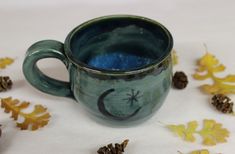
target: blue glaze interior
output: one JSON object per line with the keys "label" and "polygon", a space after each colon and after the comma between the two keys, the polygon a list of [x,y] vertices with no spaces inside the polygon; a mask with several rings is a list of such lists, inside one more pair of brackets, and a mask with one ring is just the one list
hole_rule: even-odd
{"label": "blue glaze interior", "polygon": [[140,67],[144,65],[150,64],[153,60],[153,59],[132,54],[123,52],[118,52],[118,51],[116,52],[108,53],[100,55],[98,55],[88,61],[88,65],[93,67],[105,69],[110,70],[121,70],[134,69]]}
{"label": "blue glaze interior", "polygon": [[71,42],[71,46],[73,57],[80,63],[84,64],[85,66],[97,69],[117,71],[125,71],[134,70],[145,66],[154,62],[159,61],[166,55],[165,50],[167,46],[169,37],[167,37],[161,27],[156,26],[155,24],[149,23],[145,21],[128,18],[119,19],[113,18],[115,19],[105,19],[84,27],[72,38]]}

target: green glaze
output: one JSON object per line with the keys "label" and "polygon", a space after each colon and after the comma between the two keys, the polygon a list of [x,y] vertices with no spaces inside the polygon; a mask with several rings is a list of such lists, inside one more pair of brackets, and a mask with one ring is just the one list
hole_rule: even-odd
{"label": "green glaze", "polygon": [[[102,119],[111,123],[120,124],[130,124],[142,121],[151,116],[163,103],[168,93],[171,84],[172,70],[172,65],[170,52],[173,45],[173,41],[170,33],[165,27],[155,21],[143,17],[122,15],[120,16],[107,16],[91,20],[75,28],[67,37],[64,44],[53,40],[48,40],[37,42],[28,49],[23,66],[23,71],[26,78],[33,86],[42,91],[54,95],[72,98],[82,103],[85,108],[99,119]],[[138,68],[122,70],[111,70],[92,67],[86,61],[98,55],[108,54],[117,49],[132,53],[140,48],[142,52],[134,53],[140,56],[146,56],[148,51],[155,60],[149,64]],[[66,66],[70,75],[70,82],[64,82],[53,79],[43,74],[37,67],[36,62],[44,58],[56,58],[62,61]],[[145,30],[143,34],[142,28]],[[140,33],[137,32],[140,28]]]}
{"label": "green glaze", "polygon": [[26,54],[26,57],[23,64],[23,72],[27,80],[34,86],[38,89],[44,92],[54,95],[68,97],[72,97],[73,99],[73,94],[70,87],[70,83],[56,80],[49,77],[43,74],[39,69],[36,64],[37,61],[44,58],[56,58],[62,61],[66,66],[68,68],[69,64],[68,60],[65,55],[64,53],[63,44],[57,41],[51,40],[44,40],[46,41],[41,41],[36,43],[29,48]]}

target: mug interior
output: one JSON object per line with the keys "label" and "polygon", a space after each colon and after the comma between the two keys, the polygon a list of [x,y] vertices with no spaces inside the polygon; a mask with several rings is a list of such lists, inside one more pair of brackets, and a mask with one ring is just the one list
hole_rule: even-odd
{"label": "mug interior", "polygon": [[131,71],[141,69],[160,62],[169,54],[172,48],[173,43],[172,38],[170,34],[166,28],[160,24],[152,20],[146,18],[133,16],[110,16],[108,17],[103,17],[91,20],[79,26],[72,31],[69,35],[67,39],[69,46],[69,52],[68,56],[76,63],[91,69],[98,70],[115,71],[113,72],[124,71]]}

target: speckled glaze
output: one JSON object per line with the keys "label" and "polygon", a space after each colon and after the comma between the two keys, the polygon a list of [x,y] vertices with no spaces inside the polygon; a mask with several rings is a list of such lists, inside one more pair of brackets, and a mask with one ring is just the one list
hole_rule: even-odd
{"label": "speckled glaze", "polygon": [[[97,118],[107,121],[112,124],[125,125],[133,124],[143,121],[152,115],[163,103],[168,93],[171,84],[172,70],[171,51],[173,44],[172,36],[164,26],[157,22],[143,17],[126,15],[118,15],[114,16],[107,16],[94,19],[84,23],[70,32],[66,39],[64,44],[53,40],[46,40],[35,43],[27,51],[23,66],[23,71],[26,78],[34,87],[46,93],[54,95],[72,98],[83,104],[83,106]],[[148,56],[154,59],[151,63],[134,68],[128,68],[120,70],[105,69],[92,66],[88,64],[89,59],[115,51],[123,50],[124,53],[132,53],[140,48],[142,50],[133,54],[144,57]],[[56,58],[61,60],[66,66],[70,75],[70,82],[64,82],[53,79],[43,74],[36,65],[37,61],[44,58]],[[131,62],[127,60],[127,67],[135,62]]]}

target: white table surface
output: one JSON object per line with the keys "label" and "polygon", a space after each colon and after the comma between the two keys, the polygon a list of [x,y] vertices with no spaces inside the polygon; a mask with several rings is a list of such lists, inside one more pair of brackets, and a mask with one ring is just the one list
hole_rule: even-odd
{"label": "white table surface", "polygon": [[[210,96],[202,94],[197,87],[204,82],[195,81],[191,76],[196,68],[195,61],[205,53],[203,43],[207,44],[210,51],[218,57],[222,63],[227,66],[226,73],[235,73],[235,42],[235,0],[161,0],[95,0],[91,1],[87,0],[19,0],[0,0],[0,57],[10,56],[16,59],[14,64],[0,71],[0,75],[10,75],[14,83],[13,89],[7,92],[0,93],[0,97],[12,96],[12,97],[30,101],[34,104],[40,103],[47,106],[52,116],[49,125],[35,132],[27,131],[21,131],[15,127],[15,123],[9,118],[10,114],[5,114],[1,108],[0,113],[0,122],[3,126],[3,133],[0,139],[0,154],[95,154],[98,148],[111,142],[120,142],[127,138],[131,140],[126,150],[126,154],[177,154],[177,149],[185,153],[198,149],[207,148],[215,153],[230,154],[234,153],[235,137],[235,117],[221,114],[214,109],[208,102]],[[189,85],[184,91],[171,90],[164,104],[158,112],[149,120],[144,123],[134,127],[126,128],[112,128],[96,122],[81,108],[81,104],[69,99],[57,97],[45,94],[37,90],[27,83],[23,76],[21,67],[26,49],[33,43],[39,40],[48,39],[54,39],[63,41],[70,30],[83,22],[92,18],[111,14],[132,14],[144,16],[154,19],[162,23],[170,30],[173,35],[175,43],[174,48],[177,50],[179,58],[179,65],[175,66],[173,70],[184,70],[189,76]],[[193,120],[197,120],[201,123],[204,118],[213,119],[222,123],[231,133],[227,143],[221,144],[212,147],[202,146],[200,136],[195,143],[188,143],[175,136],[158,122],[181,124]],[[43,71],[53,77],[64,80],[68,79],[67,71],[61,62],[53,59],[39,61]],[[230,97],[235,101],[235,96]]]}

